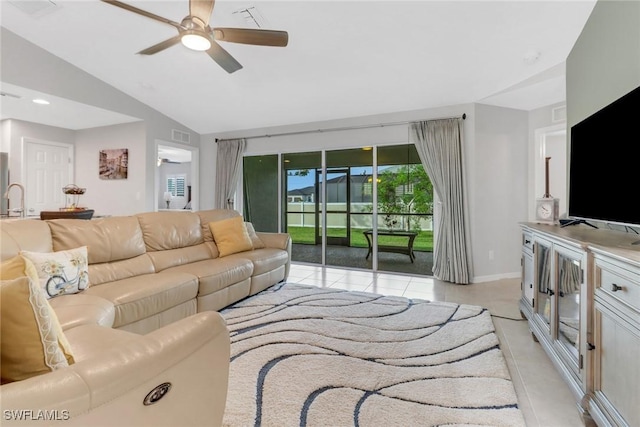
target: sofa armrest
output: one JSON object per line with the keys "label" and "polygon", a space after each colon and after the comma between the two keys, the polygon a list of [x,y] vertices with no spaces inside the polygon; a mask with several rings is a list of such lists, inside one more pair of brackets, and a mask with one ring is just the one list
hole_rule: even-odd
{"label": "sofa armrest", "polygon": [[284,280],[288,279],[288,275],[290,270],[292,254],[292,241],[291,236],[287,233],[278,233],[260,232],[256,232],[256,234],[265,245],[267,248],[271,248],[282,249],[287,251],[288,257],[288,261],[285,266]]}
{"label": "sofa armrest", "polygon": [[278,233],[260,232],[256,232],[256,234],[265,245],[266,247],[270,248],[274,248],[286,250],[290,253],[291,247],[291,236],[287,233]]}
{"label": "sofa armrest", "polygon": [[[202,312],[176,322],[143,336],[128,333],[125,339],[108,350],[59,370],[22,381],[3,385],[0,389],[3,425],[49,425],[43,418],[70,426],[138,426],[149,425],[158,426],[221,425],[226,401],[230,351],[230,340],[224,319],[216,312]],[[170,383],[170,389],[154,404],[144,405],[145,398],[159,385]],[[85,327],[101,328],[94,324]],[[122,331],[114,331],[122,336]]]}

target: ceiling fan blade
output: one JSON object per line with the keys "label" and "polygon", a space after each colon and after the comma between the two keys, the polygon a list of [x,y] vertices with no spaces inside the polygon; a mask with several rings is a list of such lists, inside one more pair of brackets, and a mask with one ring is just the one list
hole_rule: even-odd
{"label": "ceiling fan blade", "polygon": [[218,63],[221,67],[229,73],[232,73],[242,68],[242,65],[239,63],[225,50],[214,40],[211,40],[211,47],[206,51],[212,59]]}
{"label": "ceiling fan blade", "polygon": [[100,0],[106,3],[113,5],[134,13],[139,14],[158,21],[166,23],[173,26],[179,30],[185,29],[179,24],[175,22],[165,18],[146,11],[127,4],[116,0]]}
{"label": "ceiling fan blade", "polygon": [[180,42],[181,38],[181,35],[174,36],[176,37],[171,38],[138,52],[138,54],[147,55],[151,55],[157,53],[174,45]]}
{"label": "ceiling fan blade", "polygon": [[288,45],[288,33],[284,31],[256,29],[232,28],[214,28],[213,30],[214,38],[219,41],[256,45],[271,46],[276,46],[283,47]]}
{"label": "ceiling fan blade", "polygon": [[198,18],[203,21],[205,27],[208,26],[213,9],[215,0],[190,0],[190,15]]}

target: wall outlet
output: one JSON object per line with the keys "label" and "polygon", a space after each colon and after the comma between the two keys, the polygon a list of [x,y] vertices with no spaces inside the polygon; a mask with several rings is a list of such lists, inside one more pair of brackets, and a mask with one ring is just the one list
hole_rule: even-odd
{"label": "wall outlet", "polygon": [[489,250],[488,256],[490,261],[494,260],[494,250]]}

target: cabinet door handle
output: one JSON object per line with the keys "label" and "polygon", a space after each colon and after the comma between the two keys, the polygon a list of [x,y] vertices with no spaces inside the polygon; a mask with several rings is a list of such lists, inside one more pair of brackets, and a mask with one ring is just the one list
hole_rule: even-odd
{"label": "cabinet door handle", "polygon": [[620,291],[625,289],[623,287],[618,285],[614,283],[611,286],[611,291],[614,292]]}

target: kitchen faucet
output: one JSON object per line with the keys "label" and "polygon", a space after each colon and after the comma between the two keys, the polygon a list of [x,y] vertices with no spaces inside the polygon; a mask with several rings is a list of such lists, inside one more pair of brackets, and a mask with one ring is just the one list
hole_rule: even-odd
{"label": "kitchen faucet", "polygon": [[[3,197],[7,199],[9,199],[9,193],[11,189],[13,186],[17,186],[21,191],[20,204],[20,210],[19,208],[20,215],[23,219],[25,217],[24,200],[24,193],[25,191],[24,186],[18,183],[13,183],[8,186],[6,191]],[[14,212],[18,210],[13,210]]]}

